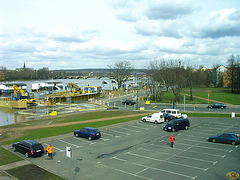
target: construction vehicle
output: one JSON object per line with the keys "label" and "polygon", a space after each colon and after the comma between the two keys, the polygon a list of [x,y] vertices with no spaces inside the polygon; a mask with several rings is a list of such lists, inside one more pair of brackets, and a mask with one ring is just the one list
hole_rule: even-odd
{"label": "construction vehicle", "polygon": [[[80,93],[81,95],[82,91],[81,88],[74,84],[75,83],[70,82],[70,84],[71,92],[78,93]],[[74,87],[74,92],[73,90]]]}
{"label": "construction vehicle", "polygon": [[17,101],[19,100],[26,101],[28,106],[36,106],[37,104],[36,100],[32,98],[30,98],[29,93],[24,93],[26,92],[17,86],[13,84],[13,87],[14,93],[12,93],[12,100],[17,100]]}

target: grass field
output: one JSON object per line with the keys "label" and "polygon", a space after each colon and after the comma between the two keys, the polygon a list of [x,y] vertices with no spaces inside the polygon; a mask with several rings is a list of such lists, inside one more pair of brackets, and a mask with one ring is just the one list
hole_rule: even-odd
{"label": "grass field", "polygon": [[[233,94],[229,88],[199,88],[201,89],[197,89],[193,90],[193,96],[196,96],[192,99],[194,100],[190,100],[190,94],[189,89],[184,89],[180,92],[182,93],[180,96],[180,102],[178,103],[183,104],[184,102],[184,95],[182,94],[186,94],[185,99],[185,103],[188,104],[208,104],[208,92],[209,94],[209,103],[211,104],[215,102],[213,101],[218,101],[235,105],[239,105],[240,103],[240,94]],[[171,90],[167,91],[169,92],[164,92],[163,100],[162,103],[173,103],[175,97]],[[205,99],[200,99],[200,98],[204,98]]]}
{"label": "grass field", "polygon": [[18,179],[22,180],[26,179],[43,180],[62,180],[65,178],[62,178],[43,169],[35,165],[31,164],[27,165],[15,168],[6,171],[10,174]]}

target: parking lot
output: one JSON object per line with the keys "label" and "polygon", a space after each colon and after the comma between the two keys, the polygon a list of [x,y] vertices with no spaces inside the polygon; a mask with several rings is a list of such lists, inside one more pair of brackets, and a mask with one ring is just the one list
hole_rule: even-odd
{"label": "parking lot", "polygon": [[[174,132],[176,139],[173,149],[169,146],[168,141],[171,132],[162,131],[165,124],[154,124],[137,120],[130,122],[99,128],[102,133],[102,138],[90,141],[86,139],[74,137],[73,133],[62,136],[55,137],[38,140],[43,144],[45,148],[51,143],[54,148],[54,155],[53,160],[48,160],[46,153],[44,156],[35,158],[28,158],[29,161],[63,177],[71,179],[138,179],[172,179],[184,180],[191,179],[226,179],[226,173],[234,171],[240,173],[240,150],[239,145],[235,146],[228,144],[213,143],[207,141],[209,136],[219,134],[223,132],[232,132],[239,133],[240,125],[240,118],[189,118],[191,126],[188,130],[183,130]],[[67,145],[72,148],[72,158],[67,157],[66,150]],[[17,153],[23,157],[24,155]]]}

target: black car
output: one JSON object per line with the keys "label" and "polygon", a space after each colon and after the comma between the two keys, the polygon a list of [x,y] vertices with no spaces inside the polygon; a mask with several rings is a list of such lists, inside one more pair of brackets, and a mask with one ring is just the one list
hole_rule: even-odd
{"label": "black car", "polygon": [[121,103],[123,104],[126,105],[124,104],[128,105],[132,105],[136,104],[136,102],[132,100],[126,100]]}
{"label": "black car", "polygon": [[176,117],[170,114],[166,113],[164,113],[163,118],[164,116],[164,121],[167,121],[168,122],[176,118]]}
{"label": "black car", "polygon": [[12,148],[14,152],[17,151],[25,155],[26,158],[30,157],[31,155],[31,157],[38,156],[42,156],[40,155],[44,154],[44,148],[41,143],[38,142],[34,140],[25,140],[20,142],[14,143],[13,142]]}
{"label": "black car", "polygon": [[226,108],[226,105],[222,103],[214,103],[216,104],[209,105],[208,108],[223,108],[221,109]]}

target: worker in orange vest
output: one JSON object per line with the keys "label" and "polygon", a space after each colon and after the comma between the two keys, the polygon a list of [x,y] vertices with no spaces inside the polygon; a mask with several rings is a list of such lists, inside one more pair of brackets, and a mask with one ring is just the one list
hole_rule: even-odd
{"label": "worker in orange vest", "polygon": [[175,138],[173,134],[172,133],[169,139],[169,140],[171,144],[170,144],[173,149],[173,143],[174,145]]}
{"label": "worker in orange vest", "polygon": [[49,158],[52,159],[53,157],[52,152],[53,154],[53,148],[51,144],[49,144],[47,148],[46,149],[46,150],[48,153]]}

